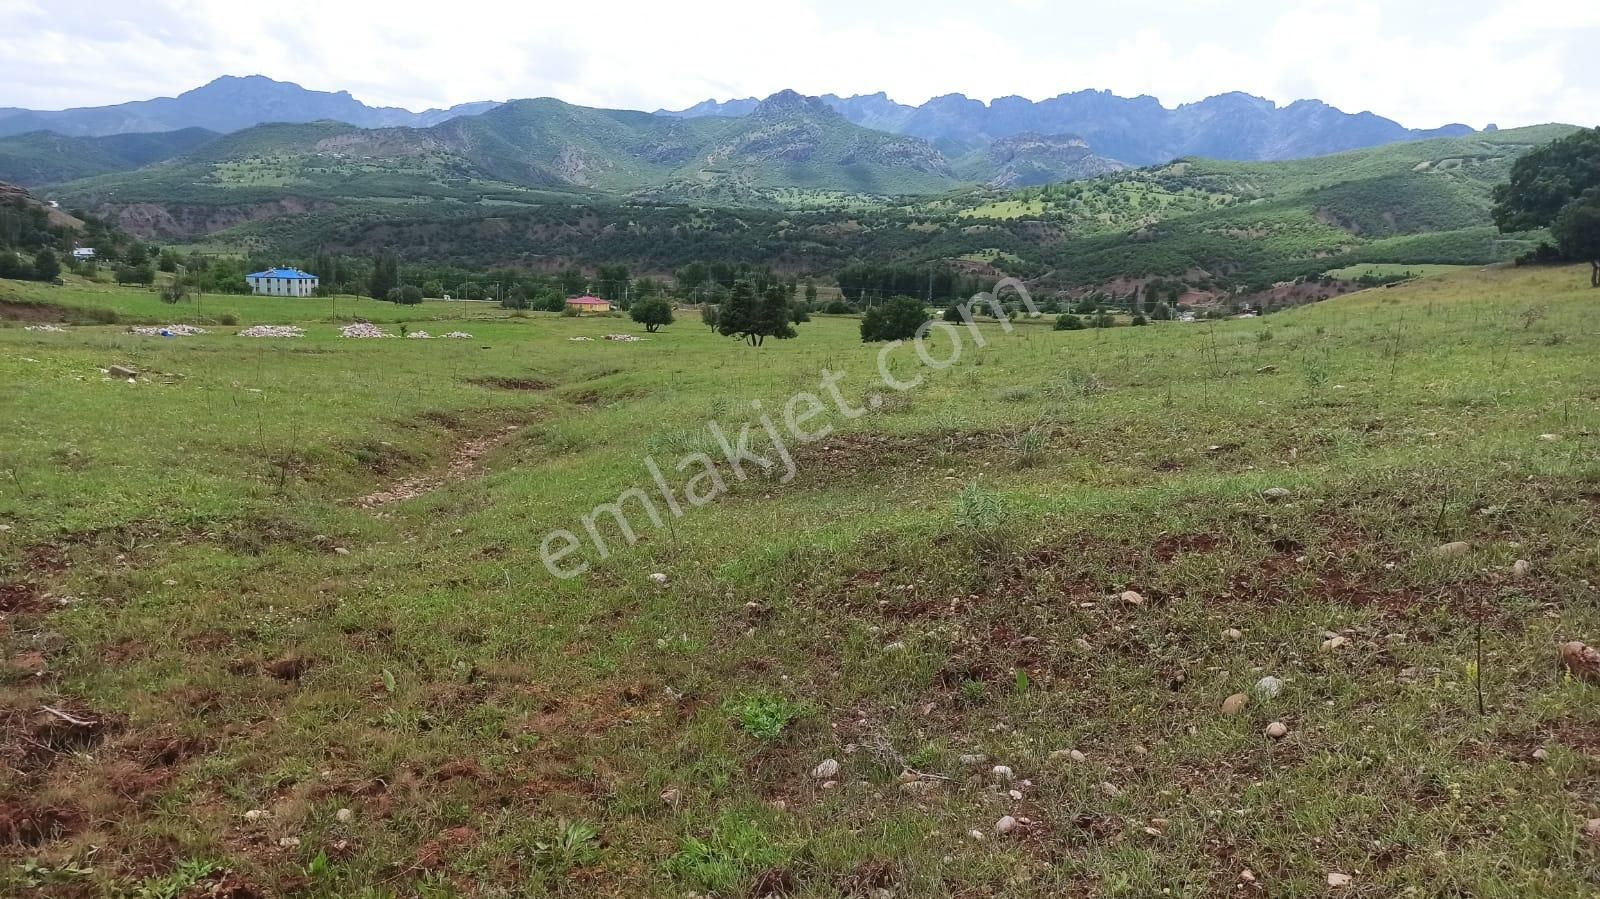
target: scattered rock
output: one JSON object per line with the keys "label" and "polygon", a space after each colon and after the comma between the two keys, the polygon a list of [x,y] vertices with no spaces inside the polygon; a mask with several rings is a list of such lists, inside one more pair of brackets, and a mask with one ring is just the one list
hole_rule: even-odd
{"label": "scattered rock", "polygon": [[393,334],[369,323],[357,323],[342,327],[340,331],[342,337],[356,339],[370,339],[393,338]]}
{"label": "scattered rock", "polygon": [[209,333],[204,329],[191,325],[173,324],[165,326],[158,326],[130,327],[128,333],[137,335],[146,336],[175,337],[203,335]]}
{"label": "scattered rock", "polygon": [[969,837],[976,841],[980,841],[984,839],[983,833],[976,829],[969,831]]}
{"label": "scattered rock", "polygon": [[243,819],[250,822],[257,822],[263,820],[270,815],[267,811],[260,809],[252,809],[247,811],[243,815]]}
{"label": "scattered rock", "polygon": [[1586,821],[1583,830],[1584,836],[1592,840],[1600,840],[1600,818],[1591,818]]}
{"label": "scattered rock", "polygon": [[1243,639],[1243,632],[1235,628],[1229,628],[1223,632],[1222,636],[1227,640],[1232,641],[1239,641]]}
{"label": "scattered rock", "polygon": [[1561,647],[1561,659],[1568,671],[1577,679],[1600,684],[1600,651],[1579,641],[1572,641]]}
{"label": "scattered rock", "polygon": [[1256,371],[1257,374],[1270,374],[1275,373],[1279,370],[1277,365],[1271,364],[1259,367]]}
{"label": "scattered rock", "polygon": [[250,338],[300,338],[304,336],[304,330],[298,326],[280,325],[257,325],[239,331],[236,336]]}
{"label": "scattered rock", "polygon": [[1257,879],[1256,876],[1251,869],[1245,868],[1240,873],[1238,879],[1244,883],[1255,883]]}
{"label": "scattered rock", "polygon": [[1265,730],[1265,735],[1274,740],[1280,740],[1286,737],[1289,732],[1288,726],[1282,722],[1275,721],[1269,724]]}
{"label": "scattered rock", "polygon": [[994,831],[997,836],[1004,836],[1019,830],[1020,825],[1016,818],[1008,815],[999,819],[994,826]]}
{"label": "scattered rock", "polygon": [[1548,751],[1542,747],[1533,751],[1531,755],[1532,759],[1537,762],[1544,762],[1548,760]]}
{"label": "scattered rock", "polygon": [[1013,780],[1015,776],[1013,771],[1010,767],[1003,765],[996,765],[991,769],[991,774],[997,781],[1006,782]]}
{"label": "scattered rock", "polygon": [[842,767],[836,759],[829,758],[824,760],[812,769],[811,775],[814,779],[821,780],[828,780],[837,776]]}
{"label": "scattered rock", "polygon": [[1438,546],[1431,552],[1434,557],[1443,559],[1450,558],[1459,558],[1468,554],[1471,550],[1471,544],[1463,541],[1457,541]]}
{"label": "scattered rock", "polygon": [[1562,440],[1562,435],[1553,433],[1540,434],[1539,440],[1546,442],[1558,442]]}
{"label": "scattered rock", "polygon": [[908,795],[920,795],[924,793],[930,792],[937,787],[935,782],[920,779],[901,783],[898,787],[902,793]]}
{"label": "scattered rock", "polygon": [[1254,687],[1252,692],[1258,697],[1264,700],[1269,700],[1279,696],[1284,688],[1284,682],[1275,676],[1267,676],[1260,679]]}
{"label": "scattered rock", "polygon": [[1068,755],[1071,760],[1078,763],[1083,763],[1087,761],[1087,756],[1081,751],[1075,749],[1070,751]]}
{"label": "scattered rock", "polygon": [[1074,646],[1078,649],[1085,652],[1092,651],[1093,648],[1091,643],[1085,638],[1079,637],[1074,640]]}
{"label": "scattered rock", "polygon": [[986,755],[979,753],[973,753],[969,754],[964,754],[959,757],[959,763],[963,766],[971,767],[985,764],[989,760]]}
{"label": "scattered rock", "polygon": [[279,839],[278,844],[281,848],[291,849],[298,848],[301,844],[301,840],[297,837],[287,836]]}
{"label": "scattered rock", "polygon": [[1273,487],[1263,491],[1263,497],[1270,501],[1280,501],[1288,498],[1292,495],[1291,491],[1285,488],[1277,487]]}
{"label": "scattered rock", "polygon": [[65,333],[67,329],[54,324],[43,324],[26,326],[23,330],[37,332]]}
{"label": "scattered rock", "polygon": [[474,336],[469,333],[461,331],[453,331],[442,335],[442,339],[472,339]]}
{"label": "scattered rock", "polygon": [[1100,791],[1106,796],[1111,798],[1115,798],[1120,796],[1122,792],[1120,788],[1109,782],[1102,782],[1099,786]]}
{"label": "scattered rock", "polygon": [[107,368],[107,372],[110,376],[121,379],[127,379],[136,378],[139,373],[136,369],[119,365],[112,365]]}
{"label": "scattered rock", "polygon": [[1326,652],[1334,652],[1350,643],[1347,637],[1339,635],[1326,639],[1321,646],[1321,651]]}
{"label": "scattered rock", "polygon": [[339,808],[336,813],[336,820],[342,824],[348,824],[354,821],[355,817],[354,811],[349,808]]}
{"label": "scattered rock", "polygon": [[1326,880],[1328,887],[1339,888],[1347,886],[1352,883],[1352,877],[1343,873],[1331,872],[1327,874]]}
{"label": "scattered rock", "polygon": [[333,552],[338,555],[343,556],[348,556],[352,553],[347,547],[334,547]]}
{"label": "scattered rock", "polygon": [[1532,567],[1531,563],[1526,560],[1518,559],[1513,565],[1511,571],[1513,577],[1517,579],[1521,579],[1525,578],[1531,573]]}
{"label": "scattered rock", "polygon": [[1241,713],[1245,709],[1249,702],[1250,697],[1246,694],[1242,693],[1237,693],[1226,698],[1221,705],[1221,711],[1224,716],[1235,716]]}
{"label": "scattered rock", "polygon": [[650,580],[658,585],[664,585],[668,583],[669,579],[667,574],[660,572],[650,574]]}
{"label": "scattered rock", "polygon": [[1126,604],[1136,606],[1141,606],[1145,603],[1145,599],[1138,591],[1128,590],[1120,594],[1121,601]]}
{"label": "scattered rock", "polygon": [[662,791],[660,798],[663,803],[669,806],[674,806],[678,805],[681,799],[681,791],[676,788],[669,788]]}

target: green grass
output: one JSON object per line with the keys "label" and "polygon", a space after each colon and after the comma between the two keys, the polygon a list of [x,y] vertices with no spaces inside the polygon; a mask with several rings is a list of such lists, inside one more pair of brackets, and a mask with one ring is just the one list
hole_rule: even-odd
{"label": "green grass", "polygon": [[[874,389],[877,348],[858,343],[855,320],[821,317],[757,351],[684,320],[641,343],[570,340],[638,329],[624,321],[483,313],[428,328],[471,330],[475,341],[342,341],[320,302],[291,307],[309,331],[300,341],[132,338],[119,326],[73,326],[66,335],[0,327],[0,580],[5,586],[0,893],[74,896],[246,884],[275,895],[748,895],[780,888],[795,896],[1233,896],[1247,867],[1266,896],[1324,896],[1329,871],[1353,875],[1348,895],[1576,896],[1600,884],[1600,857],[1580,826],[1599,813],[1600,692],[1559,675],[1554,650],[1565,639],[1600,641],[1596,604],[1600,328],[1584,269],[1458,271],[1246,321],[1073,332],[992,326],[943,372],[892,354],[895,373],[927,382],[838,428],[795,452],[794,482],[759,475],[658,531],[565,582],[544,571],[540,539],[650,478],[643,461],[716,450],[705,422],[737,427],[836,371],[852,404]],[[146,315],[144,292],[62,288],[52,297]],[[1272,673],[1286,689],[1227,718],[1218,705]],[[417,478],[438,489],[377,509],[355,499]],[[54,725],[44,706],[102,723],[86,732]],[[992,836],[1004,813],[1035,822],[1023,837]],[[830,756],[843,764],[832,790],[809,773]],[[1431,548],[1458,539],[1473,544],[1465,558],[1437,559]],[[107,363],[137,366],[138,384],[102,378]],[[0,281],[0,299],[33,299],[41,289]],[[1476,667],[1474,615],[1483,617],[1483,666]],[[1016,783],[996,785],[990,766],[1012,767]],[[1272,720],[1290,725],[1282,742],[1261,735]]]}
{"label": "green grass", "polygon": [[1459,272],[1471,266],[1420,264],[1416,265],[1375,263],[1354,265],[1328,271],[1327,276],[1335,279],[1354,280],[1367,276],[1379,278],[1399,277],[1424,278]]}

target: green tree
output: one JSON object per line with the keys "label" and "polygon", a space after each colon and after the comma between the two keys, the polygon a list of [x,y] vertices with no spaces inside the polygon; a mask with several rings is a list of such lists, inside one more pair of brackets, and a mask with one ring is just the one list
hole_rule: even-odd
{"label": "green tree", "polygon": [[1508,182],[1497,186],[1494,192],[1493,217],[1501,231],[1527,231],[1550,225],[1564,207],[1589,190],[1600,186],[1600,127],[1579,132],[1548,144],[1524,155],[1514,163]]}
{"label": "green tree", "polygon": [[1600,205],[1600,127],[1579,132],[1546,145],[1523,156],[1513,165],[1509,181],[1495,188],[1493,216],[1500,231],[1522,231],[1549,226],[1563,257],[1587,261],[1591,264],[1591,287],[1600,288],[1600,242],[1596,238],[1596,210]]}
{"label": "green tree", "polygon": [[1069,330],[1073,331],[1085,329],[1086,325],[1079,315],[1071,313],[1063,313],[1057,317],[1054,326],[1054,330],[1063,331]]}
{"label": "green tree", "polygon": [[1167,302],[1158,302],[1151,311],[1151,319],[1158,321],[1170,321],[1174,317],[1172,308]]}
{"label": "green tree", "polygon": [[376,299],[388,299],[391,292],[400,286],[399,260],[397,255],[389,251],[383,251],[375,258],[371,277],[369,283],[369,295]]}
{"label": "green tree", "polygon": [[636,322],[645,325],[647,332],[656,333],[662,326],[672,324],[674,320],[672,306],[667,300],[657,297],[652,297],[634,303],[630,310],[630,316]]}
{"label": "green tree", "polygon": [[804,291],[804,297],[807,303],[814,306],[818,298],[818,291],[816,285],[808,279],[805,284]]}
{"label": "green tree", "polygon": [[525,310],[529,308],[529,302],[526,292],[521,284],[513,284],[503,297],[500,304],[503,308],[515,310]]}
{"label": "green tree", "polygon": [[24,273],[24,268],[21,258],[15,251],[0,251],[0,278],[16,279],[21,278]]}
{"label": "green tree", "polygon": [[445,292],[444,288],[441,282],[437,280],[431,280],[424,283],[421,288],[425,297],[432,299],[438,299],[443,297]]}
{"label": "green tree", "polygon": [[1591,264],[1591,287],[1600,288],[1600,187],[1588,191],[1581,197],[1563,207],[1549,228],[1562,254],[1568,258],[1586,260]]}
{"label": "green tree", "polygon": [[717,331],[724,336],[734,336],[753,346],[763,346],[765,338],[786,339],[796,337],[796,332],[790,319],[789,305],[785,289],[780,285],[769,286],[761,295],[757,295],[755,286],[750,280],[742,279],[735,283],[729,296],[718,311]]}
{"label": "green tree", "polygon": [[905,296],[898,296],[871,308],[864,315],[860,325],[861,338],[863,342],[880,342],[911,339],[928,319],[927,308],[921,301]]}
{"label": "green tree", "polygon": [[714,331],[718,330],[718,322],[719,306],[710,303],[701,305],[701,321]]}
{"label": "green tree", "polygon": [[51,282],[59,278],[61,271],[61,266],[58,258],[53,250],[47,247],[37,253],[34,260],[34,276],[38,281]]}

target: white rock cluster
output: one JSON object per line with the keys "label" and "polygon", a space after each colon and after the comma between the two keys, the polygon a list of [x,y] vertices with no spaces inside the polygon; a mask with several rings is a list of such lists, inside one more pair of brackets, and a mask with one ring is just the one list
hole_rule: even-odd
{"label": "white rock cluster", "polygon": [[342,337],[357,339],[368,339],[389,338],[395,336],[389,332],[369,323],[357,323],[342,327],[340,331]]}
{"label": "white rock cluster", "polygon": [[236,336],[252,338],[299,338],[304,336],[304,331],[301,327],[286,325],[258,325],[250,327],[238,332]]}
{"label": "white rock cluster", "polygon": [[177,324],[163,326],[137,326],[129,328],[129,333],[144,336],[190,336],[203,335],[209,333],[204,329],[191,325]]}

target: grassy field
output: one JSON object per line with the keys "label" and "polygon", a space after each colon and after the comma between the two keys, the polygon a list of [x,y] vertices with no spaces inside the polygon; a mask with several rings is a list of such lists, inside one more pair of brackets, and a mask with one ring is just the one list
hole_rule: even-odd
{"label": "grassy field", "polygon": [[1355,280],[1365,277],[1387,278],[1397,276],[1413,278],[1422,278],[1454,273],[1473,268],[1469,266],[1449,265],[1409,264],[1390,264],[1375,263],[1354,265],[1326,272],[1328,277],[1345,280]]}
{"label": "grassy field", "polygon": [[[118,324],[42,332],[0,326],[0,662],[0,894],[56,896],[716,896],[720,897],[1581,896],[1600,890],[1600,847],[1582,829],[1600,810],[1600,689],[1562,676],[1555,650],[1566,639],[1598,642],[1600,323],[1581,271],[1472,269],[1245,321],[1072,332],[988,326],[948,369],[924,369],[904,346],[890,364],[915,390],[884,392],[853,319],[818,316],[795,339],[749,349],[686,319],[654,336],[623,320],[509,316],[487,307],[362,305],[365,317],[415,315],[474,340],[342,340],[325,301],[214,299],[244,321],[304,322],[305,339],[136,338]],[[683,496],[675,462],[695,451],[722,458],[708,421],[731,433],[803,391],[824,397],[824,369],[861,417],[824,412],[833,434],[791,447],[796,476],[727,474],[728,494],[657,529],[635,514],[641,539],[601,560],[585,537],[582,577],[552,577],[540,542],[633,487],[652,489],[648,457]],[[114,309],[132,319],[185,316],[142,292],[0,284],[0,301]],[[1269,675],[1282,680],[1232,716],[1220,707]],[[137,368],[135,384],[101,374],[111,364]]]}

